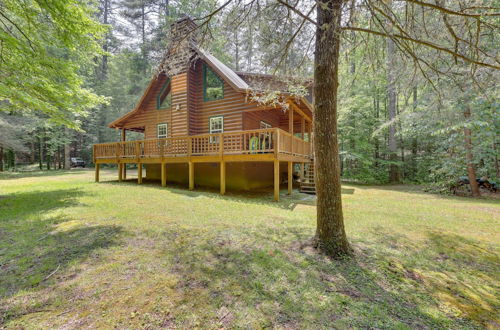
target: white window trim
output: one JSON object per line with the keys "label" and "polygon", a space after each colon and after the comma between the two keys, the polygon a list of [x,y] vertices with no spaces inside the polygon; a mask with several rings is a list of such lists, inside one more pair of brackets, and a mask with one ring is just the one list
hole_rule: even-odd
{"label": "white window trim", "polygon": [[[214,134],[223,133],[224,131],[224,117],[222,116],[215,116],[209,118],[209,134]],[[221,121],[221,128],[219,129],[213,129],[212,126],[212,122],[220,119]],[[210,143],[217,143],[218,141],[218,137],[212,136],[210,138]]]}
{"label": "white window trim", "polygon": [[[168,123],[160,123],[162,124],[157,124],[157,138],[164,138],[168,137]],[[165,127],[165,134],[160,135],[160,127]]]}

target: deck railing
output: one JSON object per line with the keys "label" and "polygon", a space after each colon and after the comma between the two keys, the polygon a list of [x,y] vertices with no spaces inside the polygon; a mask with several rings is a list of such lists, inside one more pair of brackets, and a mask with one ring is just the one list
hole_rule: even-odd
{"label": "deck railing", "polygon": [[187,136],[145,140],[95,144],[93,148],[94,161],[98,159],[123,158],[149,158],[198,156],[260,154],[270,153],[279,154],[286,154],[303,157],[310,157],[312,153],[312,144],[278,128],[265,129]]}

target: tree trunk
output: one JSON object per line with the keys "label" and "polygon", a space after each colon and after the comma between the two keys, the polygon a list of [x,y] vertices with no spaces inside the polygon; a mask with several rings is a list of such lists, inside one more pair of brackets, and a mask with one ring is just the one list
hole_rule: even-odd
{"label": "tree trunk", "polygon": [[500,178],[500,165],[498,157],[497,149],[496,144],[496,136],[495,136],[493,144],[492,143],[492,148],[494,152],[495,158],[495,162],[496,178]]}
{"label": "tree trunk", "polygon": [[315,59],[314,77],[316,82],[314,86],[315,104],[314,129],[314,139],[316,170],[317,214],[317,225],[316,236],[318,247],[321,251],[332,257],[340,257],[350,254],[351,250],[346,236],[343,219],[340,177],[340,163],[337,132],[337,102],[338,80],[338,68],[340,41],[341,4],[344,0],[325,0],[318,3],[317,10],[317,18],[318,26],[316,30]]}
{"label": "tree trunk", "polygon": [[36,151],[35,146],[35,142],[33,139],[30,144],[31,148],[30,159],[30,163],[33,164],[35,163],[35,155]]}
{"label": "tree trunk", "polygon": [[[394,66],[395,65],[394,46],[394,42],[391,38],[387,38],[387,88],[388,110],[388,119],[391,123],[389,127],[388,147],[389,151],[389,159],[391,162],[389,172],[389,180],[391,183],[395,183],[399,182],[399,171],[398,166],[394,164],[397,160],[397,143],[395,135],[396,135],[396,123],[393,122],[396,116],[396,92]],[[392,0],[388,0],[386,5],[390,8],[392,5]],[[388,31],[392,31],[392,26],[388,22]]]}
{"label": "tree trunk", "polygon": [[[418,169],[417,164],[418,146],[418,142],[416,137],[413,137],[412,142],[412,148],[411,146],[412,152],[412,172],[413,180],[417,180],[417,174],[416,174]],[[415,113],[416,111],[418,98],[417,93],[417,87],[414,87],[413,92],[413,112]]]}
{"label": "tree trunk", "polygon": [[[464,136],[465,144],[466,158],[467,172],[470,184],[473,197],[479,197],[480,193],[478,184],[476,180],[476,175],[474,166],[473,161],[472,138],[472,134],[471,129],[466,126],[464,128]],[[464,117],[467,125],[471,117],[471,110],[469,105],[467,105],[464,111]]]}
{"label": "tree trunk", "polygon": [[[103,80],[106,79],[107,75],[108,67],[108,57],[107,53],[109,48],[109,40],[110,36],[107,32],[104,38],[103,49],[106,53],[102,55],[102,59],[101,76]],[[103,0],[103,24],[109,24],[109,13],[110,1],[112,0]]]}
{"label": "tree trunk", "polygon": [[248,34],[249,32],[247,46],[248,46],[247,57],[247,66],[246,70],[250,72],[252,71],[252,67],[253,49],[253,27],[251,23],[248,26]]}
{"label": "tree trunk", "polygon": [[3,172],[4,170],[4,152],[3,147],[0,147],[0,172]]}
{"label": "tree trunk", "polygon": [[43,147],[43,139],[42,137],[38,137],[39,147],[39,169],[42,170],[43,170]]}
{"label": "tree trunk", "polygon": [[[378,136],[374,136],[375,141],[375,145],[374,156],[375,160],[374,164],[377,169],[379,165],[380,153],[379,149],[380,149]],[[380,103],[379,99],[378,90],[376,93],[376,97],[374,103],[375,110],[376,126],[380,125],[379,124],[380,110]]]}
{"label": "tree trunk", "polygon": [[238,71],[240,70],[239,63],[240,63],[239,50],[240,45],[239,41],[238,30],[236,29],[235,28],[233,34],[235,49],[235,70]]}
{"label": "tree trunk", "polygon": [[69,170],[70,168],[70,144],[68,136],[68,129],[66,129],[66,137],[68,140],[68,141],[64,146],[64,169]]}

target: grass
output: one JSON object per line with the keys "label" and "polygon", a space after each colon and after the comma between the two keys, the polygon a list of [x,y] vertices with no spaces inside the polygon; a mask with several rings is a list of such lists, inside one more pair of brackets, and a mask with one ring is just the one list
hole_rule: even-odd
{"label": "grass", "polygon": [[92,171],[1,174],[0,179],[0,328],[111,327],[144,328],[398,328],[499,328],[499,243],[500,202],[493,200],[438,196],[420,192],[415,186],[345,186],[343,196],[346,230],[357,255],[353,260],[332,261],[316,253],[308,243],[315,230],[315,208],[311,200],[296,192],[290,197],[283,194],[281,203],[272,202],[272,193],[245,195],[233,193],[223,197],[212,191],[188,191],[179,187],[160,188],[158,184],[117,183],[115,171],[101,171],[102,183],[94,184]]}

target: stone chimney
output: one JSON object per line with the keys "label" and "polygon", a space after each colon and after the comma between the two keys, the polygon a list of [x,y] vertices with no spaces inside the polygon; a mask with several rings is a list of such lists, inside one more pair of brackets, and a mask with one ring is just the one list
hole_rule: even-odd
{"label": "stone chimney", "polygon": [[191,17],[187,15],[183,15],[180,19],[175,22],[171,24],[171,40],[172,46],[187,40],[189,44],[197,44],[198,42],[199,31],[197,30],[198,26]]}
{"label": "stone chimney", "polygon": [[158,74],[163,73],[170,77],[183,73],[187,71],[191,63],[196,57],[197,54],[195,48],[197,47],[199,39],[199,33],[198,26],[189,15],[185,15],[171,25],[171,36],[169,45],[158,69]]}

